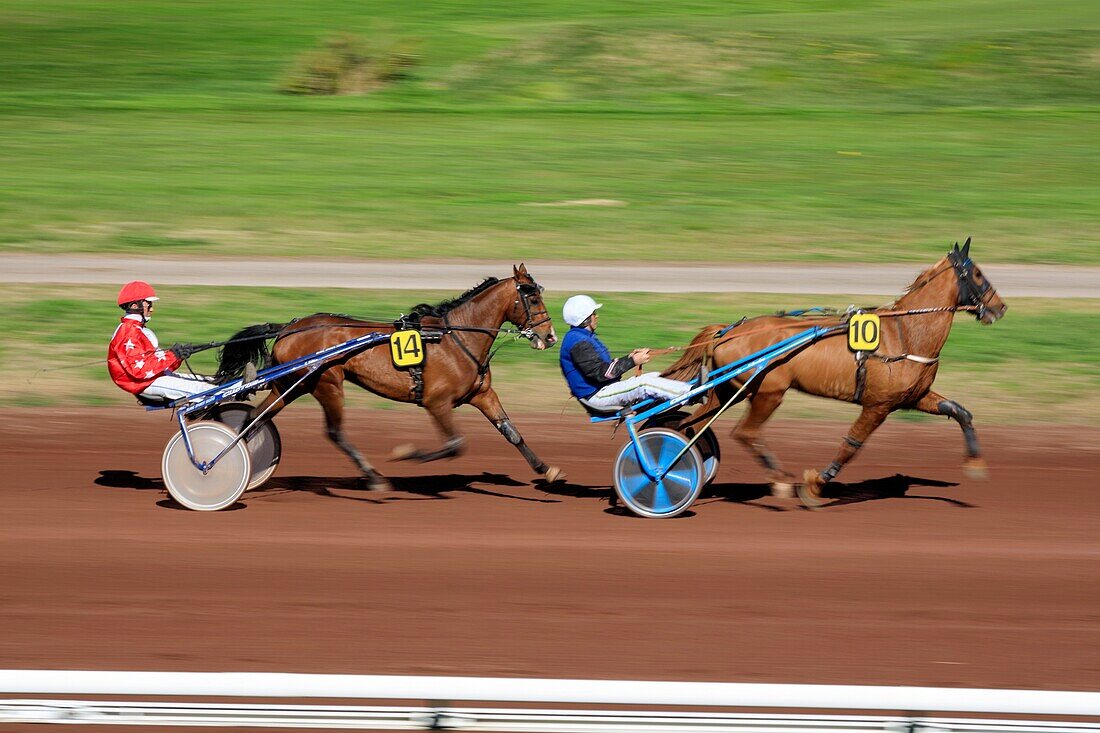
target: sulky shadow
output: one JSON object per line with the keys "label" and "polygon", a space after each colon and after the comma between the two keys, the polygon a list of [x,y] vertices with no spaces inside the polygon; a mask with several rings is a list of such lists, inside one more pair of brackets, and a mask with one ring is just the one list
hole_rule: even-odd
{"label": "sulky shadow", "polygon": [[773,512],[779,512],[786,511],[786,507],[763,503],[759,503],[759,500],[769,498],[771,494],[769,485],[764,483],[714,483],[704,488],[698,501],[713,500],[718,500],[736,503]]}
{"label": "sulky shadow", "polygon": [[[291,492],[302,492],[330,498],[379,504],[401,501],[451,499],[451,493],[468,493],[536,503],[558,503],[553,499],[525,496],[488,489],[484,485],[507,487],[524,487],[529,485],[503,474],[486,472],[472,475],[456,474],[389,478],[394,491],[370,492],[365,480],[359,477],[292,476],[275,476],[262,486],[245,494],[242,498],[274,495]],[[103,470],[93,482],[100,486],[133,490],[167,492],[162,479],[142,476],[130,470]],[[166,508],[183,509],[167,495],[158,505]],[[243,508],[243,504],[239,503],[228,509]]]}
{"label": "sulky shadow", "polygon": [[532,485],[538,490],[549,495],[577,498],[594,498],[607,500],[613,492],[611,485],[588,485],[573,483],[567,480],[563,481],[549,482],[542,478],[532,481]]}
{"label": "sulky shadow", "polygon": [[260,495],[284,492],[306,492],[330,498],[379,504],[403,501],[432,500],[447,500],[453,498],[447,494],[462,493],[482,495],[513,500],[540,503],[553,503],[549,500],[488,489],[484,485],[507,487],[523,487],[529,485],[502,474],[484,472],[480,474],[453,474],[400,477],[389,477],[393,491],[375,492],[370,490],[365,480],[359,477],[337,477],[303,476],[274,477],[263,486],[249,493]]}
{"label": "sulky shadow", "polygon": [[105,470],[99,472],[99,476],[92,482],[97,485],[112,488],[123,488],[135,490],[147,490],[166,491],[165,486],[162,480],[158,478],[148,478],[138,475],[135,471],[125,470]]}
{"label": "sulky shadow", "polygon": [[[118,488],[139,491],[153,491],[165,494],[164,498],[160,499],[155,503],[159,507],[172,510],[191,511],[178,503],[167,494],[167,490],[162,479],[144,477],[131,470],[104,470],[99,472],[99,476],[92,482],[96,485],[111,488]],[[246,508],[245,504],[240,501],[220,511],[234,511]]]}

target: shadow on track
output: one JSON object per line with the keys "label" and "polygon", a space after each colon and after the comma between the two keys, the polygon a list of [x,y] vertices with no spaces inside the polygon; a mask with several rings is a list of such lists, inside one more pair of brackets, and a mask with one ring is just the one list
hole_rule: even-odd
{"label": "shadow on track", "polygon": [[944,496],[917,494],[912,494],[908,491],[914,487],[944,488],[957,486],[958,482],[948,482],[899,474],[893,476],[868,480],[851,484],[839,483],[826,487],[824,498],[832,500],[822,508],[886,499],[913,499],[938,501],[960,508],[975,508],[973,504]]}
{"label": "shadow on track", "polygon": [[532,483],[535,489],[549,495],[577,498],[594,498],[606,500],[610,497],[614,490],[610,485],[597,485],[593,486],[573,483],[566,480],[550,483],[543,479],[536,479]]}
{"label": "shadow on track", "polygon": [[[451,493],[466,493],[534,503],[559,503],[561,499],[524,496],[478,487],[474,484],[508,487],[521,487],[529,485],[504,474],[485,472],[479,474],[452,474],[390,478],[395,491],[382,494],[371,493],[360,477],[293,476],[273,478],[262,487],[246,494],[244,500],[293,492],[304,492],[329,498],[380,504],[407,501],[452,499]],[[943,502],[959,508],[974,508],[973,504],[943,496],[909,493],[913,487],[947,488],[957,486],[957,483],[897,474],[890,477],[871,479],[856,483],[833,482],[827,486],[824,497],[829,500],[825,508],[886,499],[917,499]],[[717,501],[725,501],[775,512],[785,511],[791,508],[759,502],[770,497],[769,486],[764,483],[718,483],[706,487],[699,501],[700,505]],[[166,491],[162,479],[145,477],[128,470],[104,470],[93,482],[99,486],[144,491]],[[591,486],[566,482],[551,483],[536,479],[534,488],[550,497],[592,498],[608,501],[614,490],[608,485]],[[167,496],[158,506],[180,508]],[[608,508],[610,514],[631,514],[620,508]],[[244,508],[241,503],[229,508]],[[413,496],[397,496],[393,494],[409,494]],[[692,516],[691,511],[681,516]]]}
{"label": "shadow on track", "polygon": [[[896,474],[892,476],[867,480],[856,483],[833,482],[825,487],[824,498],[831,500],[821,508],[833,507],[886,499],[917,499],[939,501],[961,508],[974,508],[972,504],[945,496],[916,494],[909,493],[913,487],[944,488],[958,486],[957,482],[950,482]],[[767,499],[770,495],[769,485],[764,483],[745,484],[739,483],[713,484],[705,489],[699,501],[714,499],[743,504],[771,511],[786,511],[785,507],[759,503],[758,500]]]}
{"label": "shadow on track", "polygon": [[166,491],[165,486],[162,480],[158,478],[148,478],[138,475],[135,471],[125,470],[105,470],[99,472],[99,476],[94,481],[95,485],[113,488],[123,488],[135,490],[145,490]]}
{"label": "shadow on track", "polygon": [[[403,501],[451,499],[447,494],[457,492],[483,495],[520,501],[540,503],[558,503],[557,499],[547,499],[504,493],[474,486],[480,484],[507,487],[521,487],[529,485],[503,474],[485,473],[471,475],[453,474],[407,477],[390,477],[395,491],[382,493],[370,492],[361,477],[288,476],[274,477],[261,487],[243,495],[244,500],[292,492],[304,492],[329,498],[380,504]],[[95,485],[141,491],[167,491],[161,478],[149,478],[127,470],[104,470],[94,481]],[[166,497],[158,506],[180,508],[171,499]],[[393,496],[401,493],[415,496]]]}

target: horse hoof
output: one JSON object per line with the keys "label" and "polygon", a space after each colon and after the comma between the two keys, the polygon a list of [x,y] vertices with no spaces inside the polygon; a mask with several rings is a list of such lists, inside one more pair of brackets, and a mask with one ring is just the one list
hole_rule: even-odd
{"label": "horse hoof", "polygon": [[964,462],[963,469],[964,475],[968,478],[974,480],[988,480],[989,477],[987,465],[983,459],[979,458],[973,458]]}
{"label": "horse hoof", "polygon": [[809,509],[814,510],[818,509],[826,503],[822,496],[822,491],[824,483],[817,471],[808,468],[804,473],[804,483],[797,485],[797,494],[803,505]]}
{"label": "horse hoof", "polygon": [[795,485],[788,482],[773,482],[770,487],[770,492],[772,497],[787,499],[794,498],[795,494]]}
{"label": "horse hoof", "polygon": [[391,453],[391,460],[398,461],[415,459],[418,456],[419,452],[415,445],[409,443],[396,446]]}
{"label": "horse hoof", "polygon": [[550,466],[544,474],[544,478],[547,483],[554,483],[560,481],[564,481],[566,477],[562,470],[558,467]]}
{"label": "horse hoof", "polygon": [[376,476],[367,478],[367,489],[371,492],[381,492],[392,491],[393,487],[389,480],[382,476]]}

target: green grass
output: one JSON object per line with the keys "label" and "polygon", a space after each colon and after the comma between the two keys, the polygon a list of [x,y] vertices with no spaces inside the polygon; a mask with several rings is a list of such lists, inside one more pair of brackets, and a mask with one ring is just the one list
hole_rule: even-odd
{"label": "green grass", "polygon": [[[504,4],[454,0],[286,3],[124,3],[119,0],[10,0],[0,12],[0,251],[75,251],[128,254],[530,259],[923,261],[970,233],[985,261],[1099,264],[1100,148],[1100,5],[1093,0],[1053,0],[1039,7],[1023,0],[681,0],[587,3],[576,0],[526,0]],[[370,41],[411,43],[422,58],[411,79],[366,96],[321,98],[280,95],[274,89],[296,56],[336,31],[358,32]],[[622,206],[540,205],[591,199],[612,200]]]}
{"label": "green grass", "polygon": [[118,0],[9,0],[0,13],[6,32],[0,40],[0,92],[21,104],[164,108],[255,107],[312,109],[317,103],[270,94],[292,59],[331,33],[347,31],[384,42],[397,37],[414,42],[424,62],[413,82],[336,105],[348,109],[549,107],[653,111],[675,106],[692,111],[769,108],[900,109],[989,106],[998,108],[1096,106],[1098,84],[1095,72],[1100,13],[1093,0],[1051,0],[1039,8],[1025,0],[784,0],[729,3],[718,0],[653,0],[588,3],[579,0],[490,3],[479,0],[429,0],[412,4],[398,0],[242,3],[195,0],[185,3],[125,3]]}
{"label": "green grass", "polygon": [[[1100,408],[1100,333],[1093,325],[1100,314],[1100,300],[1014,300],[1006,319],[986,328],[960,315],[945,349],[936,389],[962,402],[984,421],[1022,422],[1055,421],[1096,424]],[[44,286],[14,286],[0,294],[9,325],[0,338],[0,405],[45,404],[131,404],[130,398],[109,383],[101,360],[117,319],[113,289],[92,287],[67,288],[63,294]],[[349,312],[380,319],[392,319],[426,296],[402,291],[304,290],[250,288],[175,288],[162,288],[163,301],[153,324],[165,345],[175,341],[201,342],[228,338],[238,328],[253,323],[285,320],[317,311]],[[841,305],[868,300],[834,296],[601,294],[604,305],[600,334],[616,354],[641,346],[661,347],[688,343],[702,326],[801,305]],[[571,406],[557,367],[557,352],[534,352],[523,341],[503,347],[494,363],[494,382],[506,403],[514,409],[545,410]],[[782,410],[785,416],[845,418],[853,416],[853,407],[814,398],[792,397]],[[357,389],[348,391],[354,405],[382,406]],[[199,371],[213,371],[212,353],[208,352],[192,360]],[[561,299],[550,297],[551,313],[560,313]],[[432,298],[455,295],[437,292]],[[654,366],[671,362],[671,355]]]}
{"label": "green grass", "polygon": [[[974,234],[980,261],[1100,263],[1096,236],[1100,198],[1095,171],[1100,169],[1100,116],[848,115],[836,117],[669,117],[662,116],[259,113],[192,113],[183,118],[146,112],[77,112],[60,119],[34,115],[0,115],[0,188],[0,247],[9,250],[334,257],[546,259],[926,261],[941,254],[950,242]],[[619,200],[623,206],[546,206],[538,204],[587,199]]]}

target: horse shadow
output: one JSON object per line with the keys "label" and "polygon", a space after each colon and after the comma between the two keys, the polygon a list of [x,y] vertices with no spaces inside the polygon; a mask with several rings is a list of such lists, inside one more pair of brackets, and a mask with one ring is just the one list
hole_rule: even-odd
{"label": "horse shadow", "polygon": [[[909,491],[916,487],[943,488],[956,487],[958,483],[905,475],[899,473],[892,476],[870,479],[855,483],[831,482],[824,487],[823,498],[827,501],[822,508],[841,506],[888,499],[913,499],[938,501],[960,508],[975,508],[974,504],[944,496],[925,494],[914,494]],[[786,508],[758,502],[770,496],[770,486],[765,483],[721,483],[708,486],[699,498],[734,502],[771,511],[785,511]]]}
{"label": "horse shadow", "polygon": [[574,498],[587,498],[608,499],[614,491],[610,485],[589,485],[573,483],[567,480],[551,482],[539,477],[530,484],[545,494],[550,495]]}
{"label": "horse shadow", "polygon": [[[452,499],[451,493],[468,493],[538,503],[557,503],[557,500],[525,496],[482,488],[474,484],[508,487],[521,487],[529,485],[503,474],[484,472],[480,474],[453,474],[389,478],[393,488],[393,492],[372,492],[367,488],[365,480],[359,477],[275,476],[262,486],[249,492],[244,496],[267,496],[291,492],[304,492],[329,498],[378,504],[406,501]],[[94,481],[95,485],[141,491],[167,491],[162,479],[142,476],[133,471],[123,470],[102,470]],[[168,508],[182,508],[169,496],[157,505]],[[227,509],[243,508],[244,504],[238,503]],[[413,496],[394,496],[395,492]]]}
{"label": "horse shadow", "polygon": [[861,482],[848,484],[839,482],[827,484],[824,488],[823,498],[829,500],[823,508],[833,507],[887,499],[901,499],[939,501],[958,508],[976,508],[974,504],[945,496],[926,494],[912,494],[909,490],[915,487],[946,488],[958,486],[958,482],[951,482],[905,475],[900,473],[892,476],[866,480]]}

